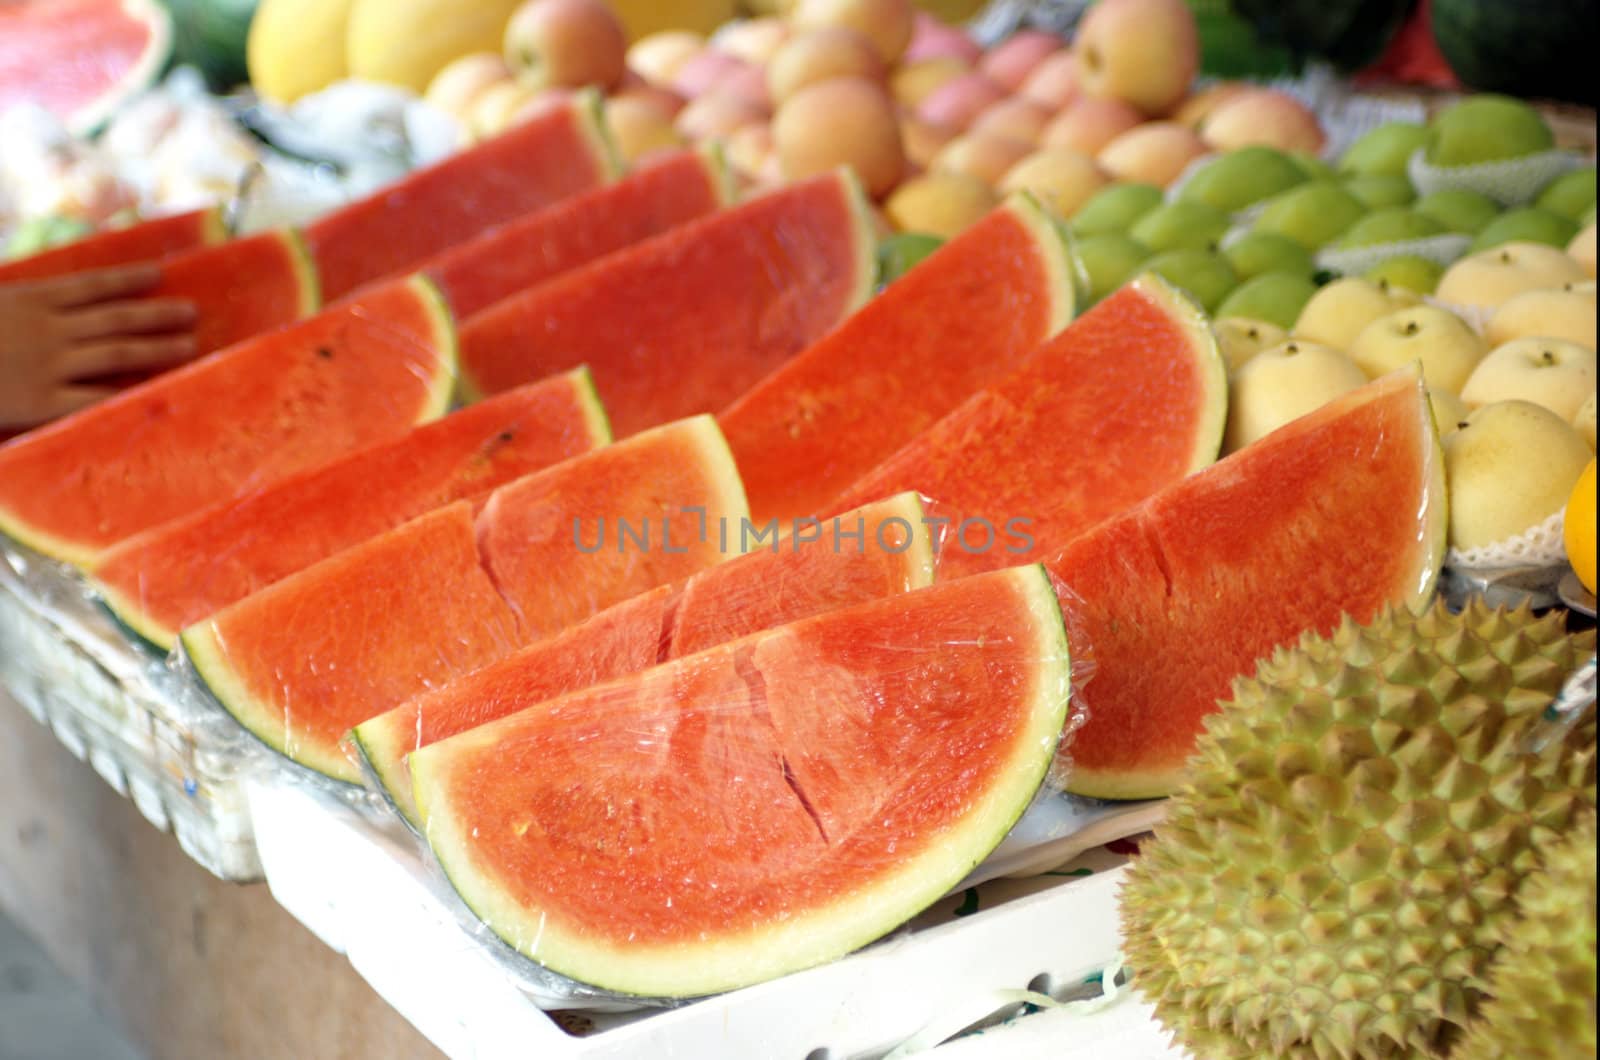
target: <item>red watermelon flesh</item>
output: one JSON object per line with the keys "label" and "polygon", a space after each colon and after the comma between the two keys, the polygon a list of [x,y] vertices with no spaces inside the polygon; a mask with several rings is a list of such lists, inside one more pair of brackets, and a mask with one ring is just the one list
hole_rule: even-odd
{"label": "red watermelon flesh", "polygon": [[837,523],[807,526],[778,545],[762,548],[615,605],[549,639],[531,644],[490,666],[357,726],[352,735],[368,768],[403,815],[417,824],[404,757],[407,753],[548,699],[802,618],[926,586],[932,582],[932,548],[919,499],[909,493],[842,516]]}
{"label": "red watermelon flesh", "polygon": [[416,752],[411,758],[423,831],[451,883],[488,927],[527,956],[569,977],[628,995],[688,997],[733,989],[837,958],[891,930],[944,894],[992,850],[1027,806],[1044,776],[1066,717],[1069,671],[1066,636],[1047,579],[1031,565],[956,581],[809,618],[530,708]]}
{"label": "red watermelon flesh", "polygon": [[[712,525],[746,516],[733,462],[710,416],[663,427],[538,472],[496,490],[476,517],[468,500],[439,510],[304,569],[184,630],[179,640],[214,697],[248,730],[299,764],[349,783],[360,783],[360,771],[339,745],[352,727],[510,653],[513,649],[659,584],[674,581],[725,559],[714,534],[698,539],[699,508]],[[675,550],[617,546],[614,527],[605,548],[586,552],[579,544],[601,519],[670,527]]]}
{"label": "red watermelon flesh", "polygon": [[87,135],[126,98],[154,81],[170,53],[171,22],[166,10],[153,0],[8,0],[0,5],[0,114],[18,104],[33,103],[54,114],[74,135]]}
{"label": "red watermelon flesh", "polygon": [[619,437],[683,416],[716,411],[853,312],[869,295],[874,273],[873,238],[865,202],[855,182],[841,172],[782,188],[619,252],[501,302],[469,320],[462,329],[463,385],[478,393],[492,393],[582,363],[589,364]]}
{"label": "red watermelon flesh", "polygon": [[431,260],[423,269],[440,285],[458,319],[464,319],[528,287],[718,209],[728,201],[727,174],[720,161],[708,153],[685,151],[673,154],[619,182],[579,194],[490,231]]}
{"label": "red watermelon flesh", "polygon": [[414,269],[429,259],[496,226],[612,180],[620,169],[601,125],[595,98],[582,93],[570,103],[557,106],[486,141],[418,171],[309,225],[306,232],[326,300],[339,299],[364,284]]}
{"label": "red watermelon flesh", "polygon": [[1073,737],[1068,788],[1086,795],[1113,798],[1153,798],[1173,791],[1206,717],[1228,696],[1233,679],[1253,673],[1256,661],[1310,629],[1328,635],[1344,614],[1369,622],[1386,603],[1418,605],[1429,597],[1442,560],[1446,524],[1443,461],[1420,376],[1405,369],[1343,396],[1080,536],[1048,560],[1080,652],[1093,655],[1093,673],[1073,690],[1088,719]]}
{"label": "red watermelon flesh", "polygon": [[128,627],[163,650],[171,650],[181,629],[328,556],[448,503],[480,495],[504,483],[608,443],[610,434],[586,371],[581,369],[483,401],[388,441],[282,479],[262,489],[139,534],[108,551],[93,570],[93,581],[115,615]]}
{"label": "red watermelon flesh", "polygon": [[452,387],[455,347],[448,313],[432,284],[419,279],[395,284],[291,326],[235,345],[0,446],[0,531],[46,555],[91,567],[107,548],[142,531],[242,494],[360,447],[397,436],[443,413]]}
{"label": "red watermelon flesh", "polygon": [[162,280],[145,298],[170,297],[192,300],[198,313],[194,334],[198,354],[206,354],[309,316],[320,307],[316,273],[298,233],[284,228],[172,255],[160,261]]}
{"label": "red watermelon flesh", "polygon": [[22,258],[0,264],[0,284],[49,278],[89,270],[151,261],[206,245],[219,244],[228,237],[220,209],[215,207],[141,221],[127,226],[94,233],[81,239]]}
{"label": "red watermelon flesh", "polygon": [[967,401],[828,504],[828,511],[846,510],[872,498],[911,488],[930,499],[933,518],[948,520],[939,559],[941,578],[1013,564],[1060,545],[1075,535],[1216,459],[1224,426],[1227,392],[1226,373],[1206,320],[1187,298],[1155,276],[1144,276],[1106,298],[1001,381]]}
{"label": "red watermelon flesh", "polygon": [[978,221],[886,289],[834,331],[758,383],[718,417],[741,468],[754,519],[791,519],[822,511],[827,502],[975,392],[1001,378],[1071,319],[1074,306],[1071,259],[1053,221],[1030,197],[1019,195]]}

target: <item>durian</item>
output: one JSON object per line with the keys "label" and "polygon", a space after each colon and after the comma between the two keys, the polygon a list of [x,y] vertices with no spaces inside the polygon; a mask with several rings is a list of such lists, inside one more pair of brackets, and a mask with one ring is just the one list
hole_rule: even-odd
{"label": "durian", "polygon": [[1597,836],[1595,816],[1590,813],[1571,834],[1545,852],[1542,870],[1526,881],[1517,898],[1518,917],[1500,931],[1501,950],[1490,972],[1488,988],[1490,997],[1451,1060],[1560,1060],[1596,1056]]}
{"label": "durian", "polygon": [[1198,1059],[1445,1057],[1483,998],[1498,932],[1537,856],[1595,802],[1595,727],[1592,717],[1538,755],[1528,751],[1527,736],[1582,656],[1593,650],[1594,634],[1568,635],[1559,613],[1537,619],[1527,610],[1490,610],[1478,600],[1457,617],[1440,605],[1421,614],[1391,609],[1366,627],[1347,620],[1328,638],[1311,635],[1259,662],[1255,676],[1235,681],[1231,700],[1210,718],[1163,824],[1129,869],[1121,895],[1125,951],[1135,987],[1154,1003],[1157,1016]]}

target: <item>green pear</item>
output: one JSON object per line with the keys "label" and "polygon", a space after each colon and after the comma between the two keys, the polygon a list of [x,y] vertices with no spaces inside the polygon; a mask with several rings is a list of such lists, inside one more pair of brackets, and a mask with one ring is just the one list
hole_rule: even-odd
{"label": "green pear", "polygon": [[1122,232],[1105,232],[1078,238],[1076,245],[1078,258],[1090,277],[1089,298],[1091,303],[1098,301],[1124,284],[1150,256],[1150,249]]}
{"label": "green pear", "polygon": [[1268,272],[1245,281],[1233,290],[1218,306],[1215,314],[1220,317],[1242,317],[1265,321],[1286,329],[1292,328],[1304,306],[1316,292],[1316,286],[1306,277],[1289,273]]}
{"label": "green pear", "polygon": [[1436,166],[1461,166],[1524,156],[1548,150],[1554,146],[1553,132],[1538,111],[1526,102],[1498,94],[1480,94],[1468,98],[1444,110],[1430,122],[1425,150],[1427,160]]}
{"label": "green pear", "polygon": [[1344,180],[1344,187],[1371,209],[1379,209],[1392,206],[1404,206],[1414,201],[1416,197],[1415,189],[1406,177],[1381,174],[1351,176]]}
{"label": "green pear", "polygon": [[1237,277],[1228,263],[1219,253],[1201,249],[1188,248],[1168,251],[1150,259],[1143,267],[1185,290],[1199,302],[1207,313],[1213,313],[1237,284]]}
{"label": "green pear", "polygon": [[1409,157],[1418,149],[1424,146],[1427,136],[1427,127],[1417,123],[1394,122],[1373,129],[1361,136],[1348,148],[1340,159],[1337,168],[1340,173],[1370,176],[1406,176]]}
{"label": "green pear", "polygon": [[1228,214],[1201,202],[1180,200],[1163,204],[1141,217],[1129,231],[1129,235],[1156,252],[1186,248],[1207,249],[1216,245],[1231,224]]}
{"label": "green pear", "polygon": [[1316,273],[1316,266],[1309,251],[1289,237],[1271,232],[1249,231],[1225,247],[1222,253],[1241,279],[1249,279],[1267,272],[1291,273],[1309,279]]}
{"label": "green pear", "polygon": [[1415,212],[1428,216],[1442,224],[1450,232],[1469,235],[1478,233],[1501,213],[1501,208],[1495,201],[1480,193],[1463,188],[1448,188],[1432,192],[1416,200],[1411,206]]}
{"label": "green pear", "polygon": [[1587,212],[1592,211],[1596,203],[1596,168],[1592,165],[1568,173],[1554,180],[1541,191],[1533,205],[1577,222],[1581,221]]}
{"label": "green pear", "polygon": [[1290,152],[1288,156],[1293,163],[1305,174],[1307,179],[1311,181],[1332,180],[1336,178],[1336,173],[1332,166],[1317,156],[1302,152]]}
{"label": "green pear", "polygon": [[1426,238],[1446,233],[1444,226],[1426,215],[1417,213],[1405,207],[1389,207],[1369,214],[1355,223],[1339,240],[1338,245],[1343,248],[1353,248]]}
{"label": "green pear", "polygon": [[1432,294],[1444,272],[1444,266],[1435,261],[1415,255],[1398,255],[1387,259],[1367,271],[1364,277],[1376,283],[1385,283],[1392,287],[1402,288],[1420,294]]}
{"label": "green pear", "polygon": [[1071,218],[1072,228],[1081,236],[1095,235],[1107,232],[1127,232],[1135,222],[1163,203],[1163,191],[1154,185],[1134,182],[1111,184],[1093,194]]}
{"label": "green pear", "polygon": [[1268,146],[1252,145],[1229,152],[1205,164],[1185,181],[1178,193],[1180,200],[1200,202],[1230,214],[1305,182],[1308,178],[1304,170],[1282,152]]}
{"label": "green pear", "polygon": [[1308,250],[1317,250],[1342,234],[1368,212],[1364,204],[1338,183],[1331,181],[1312,181],[1289,190],[1269,200],[1253,226],[1256,231],[1274,232],[1294,239]]}
{"label": "green pear", "polygon": [[1558,214],[1536,207],[1522,207],[1502,214],[1476,234],[1470,250],[1474,252],[1490,249],[1511,242],[1530,242],[1565,248],[1580,229],[1575,222]]}
{"label": "green pear", "polygon": [[886,285],[898,279],[943,245],[944,240],[937,236],[923,233],[905,232],[891,236],[880,243],[877,252],[879,285]]}

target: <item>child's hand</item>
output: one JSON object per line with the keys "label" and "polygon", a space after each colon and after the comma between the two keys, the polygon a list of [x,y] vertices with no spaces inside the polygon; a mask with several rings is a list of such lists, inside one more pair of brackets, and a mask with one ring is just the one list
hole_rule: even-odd
{"label": "child's hand", "polygon": [[192,303],[179,299],[136,299],[159,283],[160,270],[152,265],[136,265],[80,273],[59,278],[0,285],[0,428],[27,428],[66,414],[116,393],[114,388],[85,381],[114,373],[164,367],[194,356],[195,347],[191,329],[196,315]]}

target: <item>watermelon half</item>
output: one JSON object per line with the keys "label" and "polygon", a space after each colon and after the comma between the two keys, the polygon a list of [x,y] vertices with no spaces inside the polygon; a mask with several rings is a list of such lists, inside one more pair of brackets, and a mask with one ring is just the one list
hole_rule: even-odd
{"label": "watermelon half", "polygon": [[478,496],[506,482],[609,443],[609,429],[586,370],[580,369],[473,405],[409,432],[133,537],[108,551],[92,572],[93,582],[112,612],[126,627],[165,652],[173,647],[181,629],[328,556],[453,501]]}
{"label": "watermelon half", "polygon": [[8,0],[0,5],[0,114],[15,105],[32,103],[52,113],[75,135],[88,135],[127,99],[155,82],[171,51],[172,25],[168,11],[155,0]]}
{"label": "watermelon half", "polygon": [[288,327],[227,348],[0,446],[0,532],[44,554],[90,568],[108,548],[142,531],[250,491],[363,446],[398,436],[444,413],[454,384],[455,334],[442,298],[428,280],[404,280]]}
{"label": "watermelon half", "polygon": [[[436,688],[631,596],[728,559],[714,528],[724,521],[736,524],[746,516],[743,494],[726,444],[709,415],[661,427],[526,476],[495,490],[486,501],[459,501],[347,549],[240,600],[183,631],[179,638],[203,683],[244,728],[295,762],[338,780],[359,784],[361,772],[340,745],[349,729],[432,688]],[[623,541],[618,519],[650,536]]]}
{"label": "watermelon half", "polygon": [[123,227],[110,229],[25,257],[0,264],[0,284],[49,278],[94,269],[151,261],[200,247],[223,242],[229,236],[220,206],[148,219]]}
{"label": "watermelon half", "polygon": [[1079,651],[1093,654],[1094,670],[1073,693],[1088,719],[1073,737],[1067,787],[1081,794],[1106,798],[1145,798],[1169,794],[1181,781],[1184,764],[1206,719],[1229,694],[1233,679],[1253,673],[1257,660],[1312,629],[1326,636],[1345,615],[1369,622],[1386,604],[1419,606],[1429,598],[1443,559],[1447,521],[1444,464],[1420,372],[1412,368],[1391,374],[1302,417],[1077,538],[1045,563],[1057,581]]}
{"label": "watermelon half", "polygon": [[1028,805],[1046,773],[1066,717],[1069,682],[1068,644],[1054,593],[1038,565],[951,582],[803,620],[540,705],[420,750],[410,757],[417,803],[427,841],[454,887],[487,927],[529,958],[574,979],[633,996],[690,997],[738,988],[840,957],[892,930],[948,891],[998,844]]}
{"label": "watermelon half", "polygon": [[929,585],[933,576],[932,543],[918,497],[906,493],[793,535],[774,547],[760,549],[616,605],[554,637],[529,646],[434,693],[422,696],[356,727],[352,735],[365,765],[393,805],[413,824],[418,824],[405,757],[408,753],[545,700],[798,619]]}

